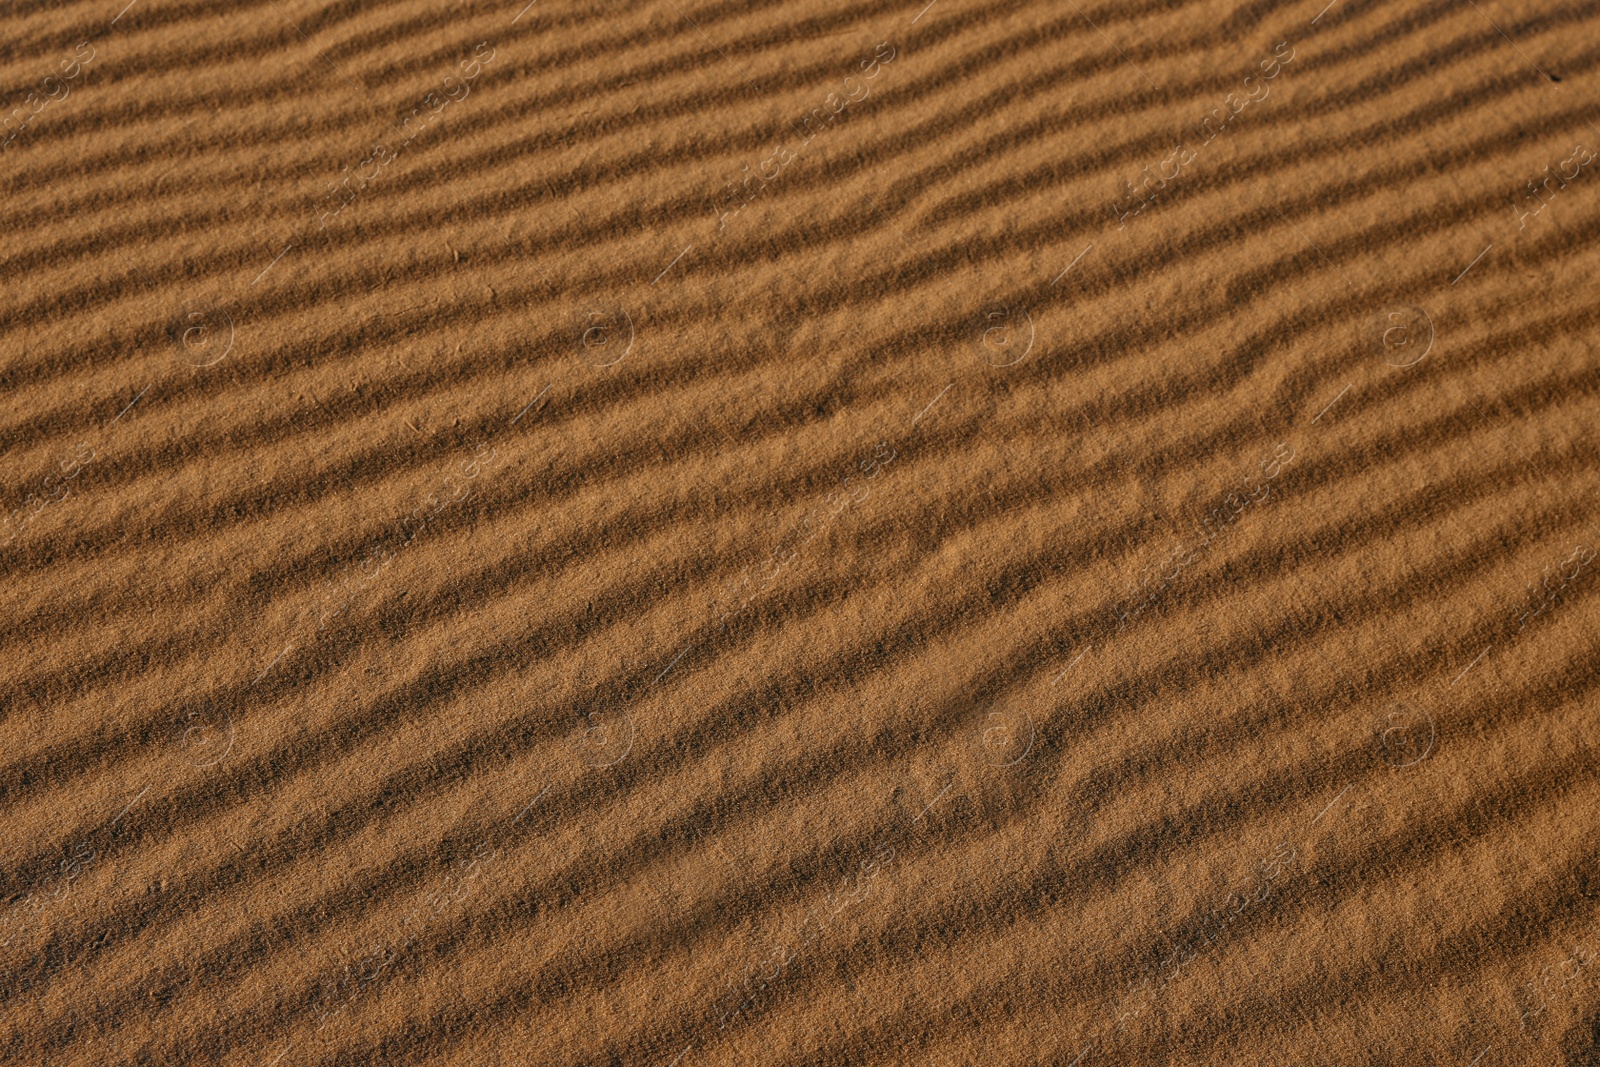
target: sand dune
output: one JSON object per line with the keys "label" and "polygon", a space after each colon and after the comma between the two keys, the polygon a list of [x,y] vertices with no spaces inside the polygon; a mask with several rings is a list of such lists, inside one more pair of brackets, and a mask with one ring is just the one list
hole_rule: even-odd
{"label": "sand dune", "polygon": [[0,1057],[17,1064],[1380,1064],[1587,1064],[1600,1055],[1597,710],[1597,341],[1600,16],[1589,5],[1474,2],[835,4],[338,3],[13,3],[0,70],[0,180],[9,210],[0,319],[0,561],[7,591],[0,619]]}

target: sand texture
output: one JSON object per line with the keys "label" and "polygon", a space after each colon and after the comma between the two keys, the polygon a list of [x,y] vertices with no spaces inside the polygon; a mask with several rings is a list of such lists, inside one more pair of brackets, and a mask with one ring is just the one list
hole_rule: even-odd
{"label": "sand texture", "polygon": [[921,0],[11,1],[0,12],[0,196],[0,1063],[27,1066],[811,1067],[815,1065],[1571,1065],[1600,1063],[1600,13],[1592,0]]}

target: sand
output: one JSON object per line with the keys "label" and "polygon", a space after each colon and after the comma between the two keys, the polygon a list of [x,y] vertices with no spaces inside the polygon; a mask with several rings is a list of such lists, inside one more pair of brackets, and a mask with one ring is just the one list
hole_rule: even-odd
{"label": "sand", "polygon": [[4,13],[0,514],[0,1061],[10,1064],[434,1065],[1199,1064],[1592,1064],[1600,1057],[1597,416],[1600,15],[1588,4],[1081,2],[490,4],[22,0]]}

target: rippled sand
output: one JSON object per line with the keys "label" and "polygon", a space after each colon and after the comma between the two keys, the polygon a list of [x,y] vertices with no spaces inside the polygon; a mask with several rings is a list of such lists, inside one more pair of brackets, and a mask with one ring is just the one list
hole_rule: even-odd
{"label": "rippled sand", "polygon": [[1600,1052],[1597,419],[1600,11],[1516,0],[1296,3],[1028,2],[499,4],[22,0],[7,7],[1,63],[0,524],[0,1061],[21,1064],[391,1065],[1246,1064],[1589,1064]]}

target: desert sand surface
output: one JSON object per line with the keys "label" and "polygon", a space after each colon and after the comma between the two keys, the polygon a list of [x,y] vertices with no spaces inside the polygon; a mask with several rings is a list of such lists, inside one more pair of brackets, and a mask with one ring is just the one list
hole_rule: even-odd
{"label": "desert sand surface", "polygon": [[468,2],[14,0],[3,8],[0,293],[0,1063],[22,1065],[805,1067],[812,1065],[1568,1065],[1600,1063],[1600,426],[1600,8],[1561,0],[1060,0]]}

